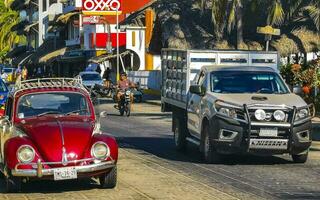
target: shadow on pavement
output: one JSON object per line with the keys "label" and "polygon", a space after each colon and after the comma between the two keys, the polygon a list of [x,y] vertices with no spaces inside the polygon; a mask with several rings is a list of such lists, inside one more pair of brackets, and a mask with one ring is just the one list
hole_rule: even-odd
{"label": "shadow on pavement", "polygon": [[[202,158],[201,153],[195,145],[189,144],[185,152],[179,152],[174,148],[173,138],[155,137],[122,137],[118,139],[120,147],[130,149],[136,149],[144,151],[154,155],[161,158],[169,160],[174,161],[204,164],[205,163]],[[269,165],[286,164],[290,164],[294,163],[290,160],[287,160],[281,157],[273,156],[267,156],[245,155],[226,155],[222,163],[217,165]]]}
{"label": "shadow on pavement", "polygon": [[[50,193],[61,193],[73,191],[83,191],[95,189],[99,189],[99,184],[95,181],[92,179],[80,179],[78,180],[57,181],[39,180],[32,180],[27,182],[22,185],[22,189],[21,193],[45,193],[43,194]],[[5,184],[4,179],[0,179],[0,193],[5,193]]]}

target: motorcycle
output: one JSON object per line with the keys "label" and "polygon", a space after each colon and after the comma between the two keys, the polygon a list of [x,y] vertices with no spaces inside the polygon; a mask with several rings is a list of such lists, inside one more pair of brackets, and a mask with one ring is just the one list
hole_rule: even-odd
{"label": "motorcycle", "polygon": [[126,116],[129,117],[131,113],[131,91],[132,90],[129,89],[125,90],[124,95],[122,95],[120,100],[119,107],[119,111],[121,116],[123,116],[125,112],[126,114]]}

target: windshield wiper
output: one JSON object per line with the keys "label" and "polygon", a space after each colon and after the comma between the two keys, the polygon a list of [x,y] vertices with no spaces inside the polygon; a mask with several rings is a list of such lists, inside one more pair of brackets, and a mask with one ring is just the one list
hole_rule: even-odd
{"label": "windshield wiper", "polygon": [[80,110],[76,110],[63,114],[65,115],[69,115],[79,113],[84,111],[88,112],[88,110],[86,109],[78,109]]}
{"label": "windshield wiper", "polygon": [[57,111],[49,111],[36,115],[39,117],[50,114],[61,114],[61,112]]}

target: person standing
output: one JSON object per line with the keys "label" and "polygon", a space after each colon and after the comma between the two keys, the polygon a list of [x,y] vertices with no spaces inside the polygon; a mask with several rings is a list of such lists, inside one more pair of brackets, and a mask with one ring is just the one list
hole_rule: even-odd
{"label": "person standing", "polygon": [[24,66],[22,70],[22,78],[23,80],[27,80],[28,72],[27,68]]}
{"label": "person standing", "polygon": [[110,80],[111,82],[110,78],[111,70],[108,66],[107,69],[104,71],[103,78],[105,82],[104,83],[106,88],[110,88]]}

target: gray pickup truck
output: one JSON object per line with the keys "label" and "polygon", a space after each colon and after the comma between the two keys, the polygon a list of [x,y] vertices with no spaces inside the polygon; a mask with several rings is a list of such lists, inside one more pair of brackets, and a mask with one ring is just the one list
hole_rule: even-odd
{"label": "gray pickup truck", "polygon": [[293,161],[299,163],[306,162],[311,144],[311,117],[314,111],[312,105],[307,105],[303,99],[297,95],[292,93],[279,74],[277,69],[278,63],[278,54],[274,52],[228,51],[201,51],[165,49],[162,52],[162,111],[173,111],[172,127],[176,148],[180,150],[184,150],[188,141],[199,146],[205,160],[210,163],[221,162],[224,154],[236,154],[249,153],[261,155],[288,154],[292,155]]}

